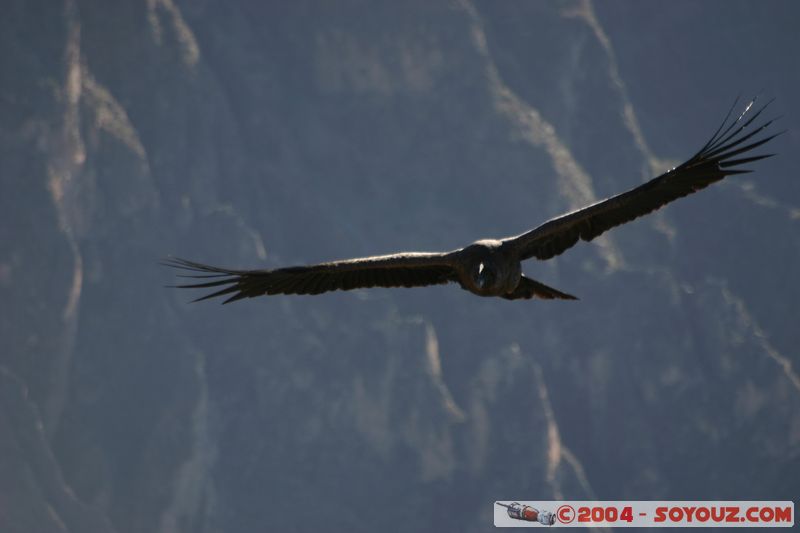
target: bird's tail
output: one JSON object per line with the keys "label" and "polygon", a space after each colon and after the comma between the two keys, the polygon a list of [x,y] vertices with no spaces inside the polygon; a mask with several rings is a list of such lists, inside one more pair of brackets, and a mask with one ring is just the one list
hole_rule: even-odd
{"label": "bird's tail", "polygon": [[533,298],[550,299],[578,300],[578,298],[572,295],[560,291],[535,280],[522,276],[516,289],[512,292],[502,297],[509,300],[522,299],[529,299]]}

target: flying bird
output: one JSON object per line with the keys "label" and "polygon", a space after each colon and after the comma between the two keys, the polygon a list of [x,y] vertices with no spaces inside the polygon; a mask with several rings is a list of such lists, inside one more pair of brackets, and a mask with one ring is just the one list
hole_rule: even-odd
{"label": "flying bird", "polygon": [[771,125],[773,119],[757,125],[752,124],[770,103],[752,111],[754,98],[735,120],[730,120],[736,101],[722,123],[706,144],[686,162],[631,190],[547,221],[536,228],[516,236],[500,239],[483,239],[457,250],[439,253],[408,252],[335,261],[312,265],[260,270],[239,270],[220,268],[178,258],[168,258],[163,264],[183,270],[183,277],[200,279],[177,287],[215,290],[195,301],[224,296],[224,303],[265,295],[290,294],[318,294],[330,291],[378,287],[414,287],[453,283],[476,295],[514,300],[535,298],[573,300],[578,299],[522,274],[521,261],[533,258],[546,260],[561,254],[581,240],[590,241],[610,229],[652,212],[677,199],[698,191],[730,175],[752,172],[740,167],[776,154],[750,155],[751,151],[765,144],[782,132],[765,137],[757,135]]}

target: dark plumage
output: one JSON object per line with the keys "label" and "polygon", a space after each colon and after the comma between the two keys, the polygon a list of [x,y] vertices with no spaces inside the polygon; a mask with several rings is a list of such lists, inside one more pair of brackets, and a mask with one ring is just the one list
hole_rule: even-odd
{"label": "dark plumage", "polygon": [[700,151],[683,164],[631,190],[581,209],[555,218],[526,233],[500,240],[481,240],[461,249],[444,253],[403,253],[268,270],[238,270],[219,268],[177,258],[167,259],[163,264],[194,273],[184,276],[199,278],[198,282],[177,287],[219,289],[197,300],[228,295],[224,303],[257,296],[281,294],[317,294],[330,291],[377,287],[413,287],[457,282],[466,290],[481,296],[498,296],[509,300],[537,298],[550,299],[577,299],[522,275],[520,261],[531,258],[550,259],[575,245],[579,239],[589,241],[610,229],[656,210],[670,202],[699,190],[730,175],[750,172],[740,166],[775,155],[765,154],[736,158],[766,143],[781,133],[761,138],[753,138],[770,125],[772,120],[746,131],[769,104],[747,116],[753,105],[753,99],[736,120],[729,122],[735,103],[716,132]]}

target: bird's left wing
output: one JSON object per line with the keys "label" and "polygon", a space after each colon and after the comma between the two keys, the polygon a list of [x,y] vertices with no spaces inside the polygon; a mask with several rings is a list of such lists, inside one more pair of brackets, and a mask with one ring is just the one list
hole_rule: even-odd
{"label": "bird's left wing", "polygon": [[[542,260],[551,258],[560,254],[577,243],[578,239],[589,241],[610,229],[656,210],[670,202],[693,193],[729,175],[750,172],[738,166],[768,157],[775,154],[759,155],[735,158],[766,143],[781,133],[762,138],[752,139],[771,124],[772,120],[756,126],[750,126],[770,102],[746,117],[754,104],[752,100],[737,119],[728,124],[732,107],[722,124],[702,149],[685,163],[629,191],[567,214],[557,217],[522,235],[505,239],[503,243],[518,248],[521,260],[535,257]],[[754,131],[744,132],[749,126]]]}
{"label": "bird's left wing", "polygon": [[241,299],[265,295],[286,294],[318,294],[330,291],[377,287],[410,287],[443,284],[458,279],[449,253],[401,253],[390,255],[360,258],[303,266],[296,266],[271,270],[237,270],[215,267],[178,258],[167,258],[162,264],[188,272],[184,277],[198,278],[198,282],[176,286],[180,288],[219,288],[215,291],[194,301],[199,301],[215,297],[230,295],[223,303],[227,303]]}

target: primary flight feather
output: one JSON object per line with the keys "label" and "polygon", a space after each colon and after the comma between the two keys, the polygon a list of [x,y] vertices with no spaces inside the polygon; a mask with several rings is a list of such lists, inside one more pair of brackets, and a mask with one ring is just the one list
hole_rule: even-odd
{"label": "primary flight feather", "polygon": [[223,303],[264,295],[289,294],[319,294],[328,291],[378,287],[415,287],[456,282],[464,289],[481,296],[496,296],[511,300],[536,298],[551,299],[577,299],[521,274],[521,261],[531,258],[545,260],[560,254],[581,240],[589,241],[612,228],[654,211],[679,198],[693,193],[730,175],[748,172],[742,165],[770,157],[775,154],[749,155],[751,151],[763,145],[778,135],[759,136],[773,121],[753,124],[770,102],[756,111],[752,110],[755,98],[734,121],[729,121],[735,103],[716,132],[700,150],[686,162],[631,190],[550,220],[536,228],[520,235],[499,240],[481,240],[458,250],[440,253],[410,252],[267,270],[238,270],[215,267],[177,258],[166,259],[163,263],[190,273],[184,277],[197,278],[197,282],[179,285],[180,288],[206,288],[214,291],[197,300],[227,296]]}

